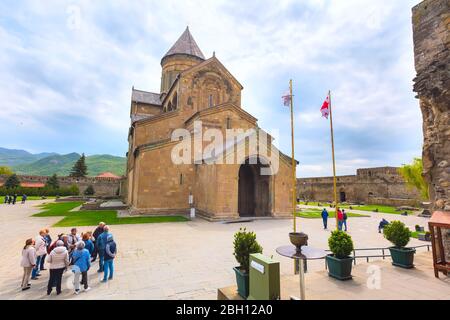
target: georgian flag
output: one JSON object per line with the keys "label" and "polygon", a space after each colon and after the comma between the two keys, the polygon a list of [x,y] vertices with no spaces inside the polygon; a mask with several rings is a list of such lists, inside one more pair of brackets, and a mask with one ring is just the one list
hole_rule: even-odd
{"label": "georgian flag", "polygon": [[291,97],[289,89],[282,97],[283,105],[289,107],[291,102],[292,97]]}
{"label": "georgian flag", "polygon": [[328,94],[320,110],[322,114],[322,117],[325,117],[327,120],[330,112],[330,101],[329,96]]}

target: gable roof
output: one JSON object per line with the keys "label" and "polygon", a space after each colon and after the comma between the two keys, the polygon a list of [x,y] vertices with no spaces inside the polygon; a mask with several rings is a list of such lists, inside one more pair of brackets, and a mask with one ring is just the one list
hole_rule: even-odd
{"label": "gable roof", "polygon": [[133,88],[132,91],[132,102],[142,103],[154,105],[161,106],[162,104],[160,97],[160,94],[138,90],[137,90]]}
{"label": "gable roof", "polygon": [[202,52],[195,41],[189,30],[188,26],[180,37],[164,56],[162,59],[163,61],[166,57],[178,54],[183,54],[193,56],[204,60],[205,58]]}

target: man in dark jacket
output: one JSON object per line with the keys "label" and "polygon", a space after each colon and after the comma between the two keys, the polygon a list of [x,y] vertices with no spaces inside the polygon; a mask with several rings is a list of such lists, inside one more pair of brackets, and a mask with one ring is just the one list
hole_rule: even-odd
{"label": "man in dark jacket", "polygon": [[97,241],[99,237],[103,232],[103,231],[105,224],[104,222],[100,222],[98,225],[98,226],[94,231],[92,235],[93,236],[94,250],[92,253],[91,258],[92,256],[92,262],[94,262],[96,260],[98,252],[98,245],[97,247],[98,242]]}

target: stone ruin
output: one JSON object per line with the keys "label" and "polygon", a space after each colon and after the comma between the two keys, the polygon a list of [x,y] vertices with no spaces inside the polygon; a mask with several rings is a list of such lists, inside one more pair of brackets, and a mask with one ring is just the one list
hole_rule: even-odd
{"label": "stone ruin", "polygon": [[[413,25],[415,64],[417,76],[414,80],[414,90],[418,95],[423,116],[423,132],[424,136],[423,155],[424,176],[430,186],[430,196],[433,210],[450,211],[450,103],[450,55],[449,51],[450,39],[450,0],[425,0],[413,8]],[[444,230],[443,234],[448,256],[450,251],[450,230]]]}

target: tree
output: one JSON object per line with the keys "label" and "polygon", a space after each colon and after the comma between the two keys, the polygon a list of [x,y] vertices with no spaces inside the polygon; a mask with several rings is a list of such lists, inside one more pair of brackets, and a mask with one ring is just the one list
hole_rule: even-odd
{"label": "tree", "polygon": [[57,189],[61,186],[59,186],[59,182],[56,174],[54,174],[47,180],[46,185],[48,187],[53,189]]}
{"label": "tree", "polygon": [[403,177],[409,187],[417,189],[420,193],[422,198],[425,200],[429,200],[429,187],[422,174],[423,170],[423,163],[421,158],[415,158],[412,163],[407,165],[403,165],[399,170],[400,175]]}
{"label": "tree", "polygon": [[85,162],[85,157],[84,152],[81,157],[77,160],[72,169],[70,173],[70,176],[73,177],[86,177],[87,175],[87,166]]}
{"label": "tree", "polygon": [[85,195],[94,195],[95,193],[95,191],[92,185],[89,185],[84,192]]}
{"label": "tree", "polygon": [[13,173],[12,169],[10,167],[6,166],[0,166],[0,175],[12,175]]}
{"label": "tree", "polygon": [[12,174],[11,177],[10,175],[6,181],[4,186],[8,189],[14,189],[20,186],[20,181],[16,174]]}

